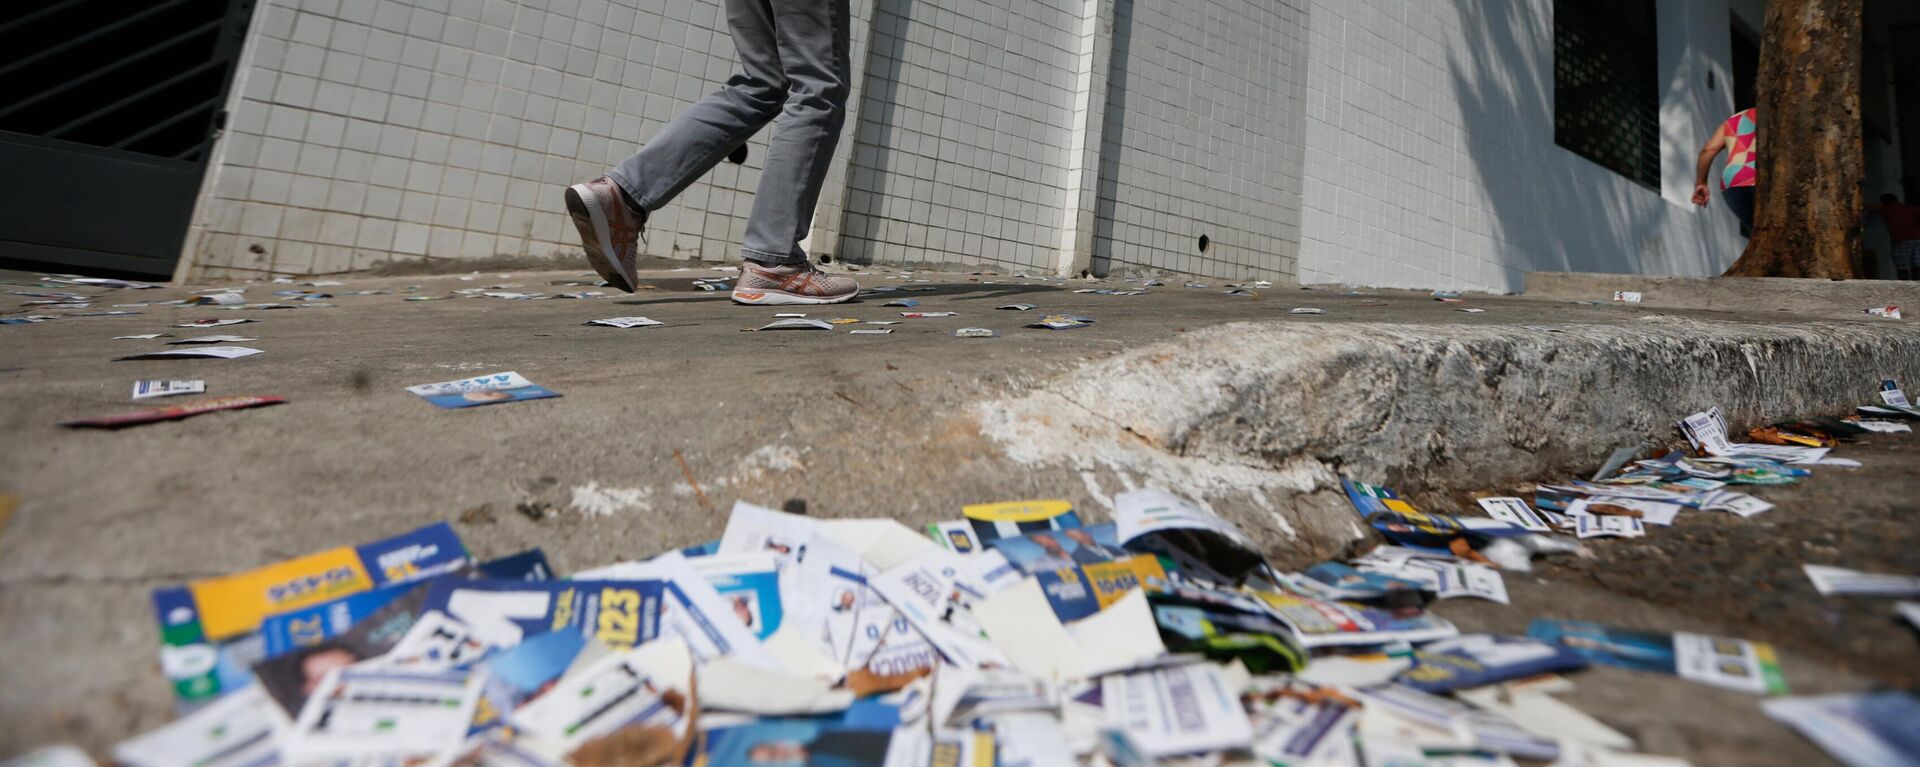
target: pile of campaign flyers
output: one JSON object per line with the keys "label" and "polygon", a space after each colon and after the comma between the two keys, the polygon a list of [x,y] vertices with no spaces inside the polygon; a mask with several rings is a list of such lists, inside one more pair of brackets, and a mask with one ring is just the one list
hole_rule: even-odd
{"label": "pile of campaign flyers", "polygon": [[[1745,639],[1539,619],[1522,635],[1465,633],[1430,610],[1441,599],[1507,600],[1502,573],[1524,568],[1526,557],[1576,548],[1580,515],[1669,524],[1674,514],[1751,507],[1723,495],[1739,478],[1768,482],[1826,458],[1827,446],[1733,443],[1714,411],[1687,420],[1701,455],[1618,462],[1592,482],[1542,489],[1537,501],[1489,498],[1486,517],[1427,513],[1390,489],[1346,480],[1345,490],[1379,545],[1293,573],[1270,566],[1251,537],[1198,502],[1152,487],[1116,495],[1109,520],[1084,519],[1069,501],[1037,500],[964,506],[955,518],[916,531],[889,519],[823,519],[736,503],[719,541],[569,574],[557,573],[538,549],[480,562],[445,523],[154,592],[163,669],[180,701],[181,718],[118,744],[112,758],[124,765],[833,765],[911,766],[1228,764],[1329,765],[1685,764],[1640,752],[1634,739],[1555,697],[1592,664],[1663,674],[1766,699],[1765,711],[1855,764],[1915,763],[1911,724],[1920,704],[1905,692],[1790,699],[1774,648]],[[1907,596],[1912,583],[1826,567],[1808,572],[1833,588]],[[1807,437],[1820,423],[1778,429]]]}

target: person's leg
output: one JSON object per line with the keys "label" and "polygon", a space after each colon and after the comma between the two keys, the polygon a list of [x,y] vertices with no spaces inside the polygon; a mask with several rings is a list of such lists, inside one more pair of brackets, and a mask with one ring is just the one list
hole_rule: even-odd
{"label": "person's leg", "polygon": [[771,0],[781,63],[790,84],[784,116],[775,128],[742,245],[745,261],[731,298],[737,303],[760,305],[840,303],[858,295],[858,284],[848,277],[825,274],[814,267],[799,243],[805,238],[844,122],[850,83],[848,0]]}
{"label": "person's leg", "polygon": [[1920,259],[1920,241],[1907,241],[1898,243],[1894,246],[1892,259],[1896,274],[1896,279],[1903,280],[1915,280],[1915,270],[1918,265],[1915,260]]}
{"label": "person's leg", "polygon": [[721,89],[683,111],[639,151],[607,173],[631,198],[632,203],[647,211],[658,210],[778,116],[787,96],[789,82],[782,68],[775,13],[776,0],[726,0],[729,23],[742,68]]}
{"label": "person's leg", "polygon": [[781,67],[770,0],[727,0],[729,21],[742,69],[718,91],[683,111],[638,152],[600,178],[567,187],[565,203],[593,268],[613,286],[630,293],[637,278],[638,238],[645,225],[647,211],[659,209],[777,116],[786,96],[788,82]]}
{"label": "person's leg", "polygon": [[808,232],[823,183],[845,121],[851,74],[849,45],[850,29],[848,0],[771,0],[780,64],[791,85],[784,106],[785,116],[775,127],[743,243],[745,258],[767,265],[797,264],[809,258],[798,244]]}
{"label": "person's leg", "polygon": [[1723,192],[1723,198],[1732,212],[1737,216],[1743,227],[1743,233],[1752,231],[1755,199],[1755,188],[1750,186],[1726,188]]}

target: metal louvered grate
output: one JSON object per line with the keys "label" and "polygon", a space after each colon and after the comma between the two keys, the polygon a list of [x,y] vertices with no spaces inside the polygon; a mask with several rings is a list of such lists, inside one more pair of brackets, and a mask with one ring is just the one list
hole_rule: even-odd
{"label": "metal louvered grate", "polygon": [[1559,145],[1647,187],[1657,189],[1660,183],[1660,151],[1657,23],[1655,0],[1554,0],[1555,140]]}
{"label": "metal louvered grate", "polygon": [[216,126],[226,83],[250,10],[251,0],[159,0],[134,4],[115,0],[49,0],[31,3],[0,23],[0,46],[11,54],[0,65],[0,131],[179,160],[200,161]]}

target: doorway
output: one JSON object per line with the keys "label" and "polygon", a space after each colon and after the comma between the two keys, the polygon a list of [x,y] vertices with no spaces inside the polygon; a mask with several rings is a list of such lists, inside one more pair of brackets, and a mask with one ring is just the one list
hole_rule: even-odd
{"label": "doorway", "polygon": [[226,97],[255,0],[163,0],[140,4],[109,0],[43,0],[25,4],[0,24],[0,49],[10,53],[0,68],[0,167],[7,168],[7,183],[0,185],[0,267],[163,279],[172,276],[215,138],[223,122]]}

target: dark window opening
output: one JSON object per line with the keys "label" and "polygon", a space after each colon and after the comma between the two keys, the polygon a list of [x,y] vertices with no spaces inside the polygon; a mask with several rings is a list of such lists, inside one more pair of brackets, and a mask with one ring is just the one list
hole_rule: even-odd
{"label": "dark window opening", "polygon": [[1734,108],[1735,113],[1757,106],[1757,85],[1760,54],[1759,35],[1736,16],[1733,20],[1731,38]]}
{"label": "dark window opening", "polygon": [[1555,141],[1559,145],[1653,190],[1660,184],[1660,152],[1657,23],[1655,0],[1554,0],[1555,93]]}
{"label": "dark window opening", "polygon": [[1211,243],[1210,237],[1206,235],[1201,235],[1198,240],[1198,248],[1200,253],[1204,254],[1209,250]]}

